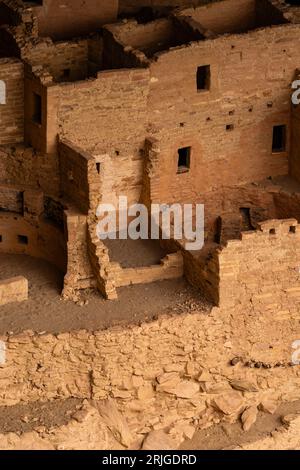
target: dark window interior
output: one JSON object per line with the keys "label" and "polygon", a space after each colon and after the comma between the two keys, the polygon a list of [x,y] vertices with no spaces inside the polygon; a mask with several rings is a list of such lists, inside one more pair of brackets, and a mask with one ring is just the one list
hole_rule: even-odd
{"label": "dark window interior", "polygon": [[241,229],[242,231],[253,230],[254,228],[251,222],[251,217],[250,208],[247,208],[243,207],[239,209],[241,220]]}
{"label": "dark window interior", "polygon": [[272,148],[272,152],[281,152],[286,150],[286,126],[284,125],[278,125],[273,127],[273,133]]}
{"label": "dark window interior", "polygon": [[33,121],[39,124],[43,123],[42,122],[42,102],[41,97],[39,94],[35,93],[33,93]]}
{"label": "dark window interior", "polygon": [[67,69],[64,69],[63,72],[63,79],[67,80],[70,79],[71,71],[68,67]]}
{"label": "dark window interior", "polygon": [[191,147],[185,147],[178,149],[178,166],[177,173],[181,173],[189,171],[190,165]]}
{"label": "dark window interior", "polygon": [[209,90],[210,86],[210,67],[209,65],[205,65],[203,66],[199,66],[197,69],[197,90],[201,91],[202,90]]}
{"label": "dark window interior", "polygon": [[215,227],[214,242],[218,244],[222,243],[221,242],[222,228],[222,218],[219,216],[218,216],[215,223]]}
{"label": "dark window interior", "polygon": [[28,245],[28,237],[24,235],[18,235],[18,243],[25,245]]}

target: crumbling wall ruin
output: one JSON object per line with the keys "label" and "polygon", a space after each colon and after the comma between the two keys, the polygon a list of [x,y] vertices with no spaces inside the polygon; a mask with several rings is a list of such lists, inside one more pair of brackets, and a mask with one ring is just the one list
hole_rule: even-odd
{"label": "crumbling wall ruin", "polygon": [[220,305],[250,304],[258,311],[262,311],[266,308],[276,310],[277,314],[298,309],[298,298],[300,294],[299,283],[299,266],[300,262],[299,251],[299,229],[296,219],[288,219],[286,220],[272,220],[261,223],[260,230],[242,233],[241,240],[228,241],[226,245],[218,254],[219,276],[220,281],[219,288],[219,301]]}
{"label": "crumbling wall ruin", "polygon": [[[78,331],[54,335],[45,333],[38,334],[28,331],[18,335],[2,336],[1,340],[5,346],[5,355],[0,368],[0,405],[14,405],[22,400],[31,402],[74,397],[98,400],[112,398],[120,412],[125,415],[133,439],[141,442],[150,431],[168,428],[171,436],[182,439],[184,426],[192,426],[192,432],[197,428],[202,429],[220,421],[235,422],[246,408],[258,406],[262,401],[290,401],[299,399],[299,367],[291,367],[292,342],[299,337],[299,315],[289,316],[274,316],[272,311],[266,310],[263,315],[257,315],[251,309],[241,308],[213,309],[209,315],[199,313],[162,318],[137,326],[113,328],[98,332]],[[258,367],[248,367],[247,363],[252,360]]]}

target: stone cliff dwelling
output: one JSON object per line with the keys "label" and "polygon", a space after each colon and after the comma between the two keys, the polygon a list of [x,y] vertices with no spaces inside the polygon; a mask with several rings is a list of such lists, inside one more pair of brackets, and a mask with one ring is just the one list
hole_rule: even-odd
{"label": "stone cliff dwelling", "polygon": [[[81,290],[92,288],[108,299],[116,299],[121,286],[184,277],[214,305],[250,303],[255,307],[269,302],[283,306],[297,303],[300,293],[300,233],[299,108],[291,103],[292,81],[297,78],[300,61],[300,8],[297,3],[280,0],[226,0],[210,3],[181,1],[173,8],[170,2],[145,2],[145,7],[137,9],[137,2],[91,1],[80,15],[81,2],[69,1],[33,1],[3,0],[0,5],[0,65],[1,95],[0,115],[1,171],[0,202],[0,252],[26,255],[44,259],[57,266],[64,274],[63,296],[73,300]],[[100,202],[116,202],[120,195],[127,196],[130,203],[205,203],[205,246],[197,252],[186,250],[184,241],[141,242],[100,241],[96,234],[96,209]]]}

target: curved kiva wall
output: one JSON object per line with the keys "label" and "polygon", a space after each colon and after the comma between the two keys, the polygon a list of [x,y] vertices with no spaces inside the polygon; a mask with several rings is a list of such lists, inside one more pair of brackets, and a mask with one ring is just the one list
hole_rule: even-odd
{"label": "curved kiva wall", "polygon": [[66,272],[66,243],[64,235],[62,231],[54,225],[39,219],[35,224],[31,224],[19,215],[11,213],[5,213],[0,215],[0,252],[5,253],[26,254],[35,257],[44,259],[58,267],[61,271]]}

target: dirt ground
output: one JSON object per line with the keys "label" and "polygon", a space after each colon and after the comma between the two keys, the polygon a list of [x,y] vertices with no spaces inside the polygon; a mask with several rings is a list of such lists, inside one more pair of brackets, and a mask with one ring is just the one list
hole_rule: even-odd
{"label": "dirt ground", "polygon": [[94,331],[114,325],[133,323],[150,320],[158,315],[167,313],[174,314],[187,313],[196,310],[201,311],[205,314],[210,311],[211,305],[204,300],[200,292],[190,287],[184,279],[162,281],[154,283],[127,287],[118,289],[119,300],[109,301],[102,298],[99,293],[94,291],[84,292],[81,299],[88,304],[81,306],[68,301],[61,300],[60,296],[63,280],[61,273],[49,263],[23,255],[14,255],[0,254],[0,279],[4,279],[19,275],[25,276],[29,282],[29,298],[26,302],[9,304],[0,307],[0,334],[21,332],[28,329],[38,332],[47,332],[56,333],[84,329]]}
{"label": "dirt ground", "polygon": [[140,239],[134,240],[128,238],[124,240],[117,239],[115,240],[105,240],[104,243],[108,247],[109,251],[110,260],[120,263],[123,268],[127,268],[149,266],[159,264],[161,259],[166,256],[167,252],[161,248],[158,241],[149,239],[145,240]]}
{"label": "dirt ground", "polygon": [[259,412],[257,420],[248,432],[244,432],[240,422],[233,424],[221,424],[213,426],[210,428],[196,432],[192,440],[186,440],[180,447],[181,450],[219,450],[230,447],[253,442],[268,436],[274,431],[283,426],[281,419],[284,416],[288,414],[300,413],[300,400],[293,402],[289,402],[281,404],[273,415],[261,412]]}
{"label": "dirt ground", "polygon": [[70,417],[82,404],[82,400],[73,398],[63,400],[55,400],[47,402],[36,402],[25,404],[19,404],[7,407],[0,407],[0,432],[3,433],[13,432],[18,433],[30,432],[36,428],[42,426],[48,429],[59,427],[66,424],[70,421]]}

